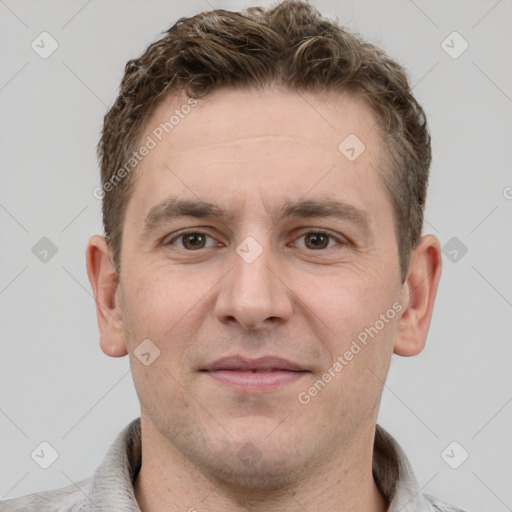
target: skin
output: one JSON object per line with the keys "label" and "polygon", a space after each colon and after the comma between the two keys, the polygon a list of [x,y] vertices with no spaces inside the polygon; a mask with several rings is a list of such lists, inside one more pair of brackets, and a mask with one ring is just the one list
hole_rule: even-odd
{"label": "skin", "polygon": [[[134,487],[141,510],[262,511],[336,510],[384,511],[388,508],[372,477],[372,451],[379,405],[392,354],[412,357],[424,348],[441,270],[440,246],[435,236],[423,236],[412,254],[405,282],[401,281],[393,211],[390,199],[378,172],[385,173],[383,146],[373,113],[361,99],[345,94],[297,93],[279,89],[259,91],[220,90],[204,98],[139,164],[123,227],[120,275],[116,274],[104,237],[92,236],[87,247],[87,270],[96,300],[101,349],[113,358],[129,354],[135,387],[141,406],[143,464]],[[267,392],[232,389],[197,370],[217,359],[234,354],[255,358],[266,355],[280,356],[297,363],[307,370],[299,379]],[[170,196],[215,203],[235,213],[232,219],[186,217],[167,220],[146,233],[143,223],[151,208]],[[403,309],[306,405],[297,400],[300,393],[308,390],[349,347],[358,334],[374,324],[395,303]],[[282,204],[303,199],[344,201],[365,213],[367,227],[348,218],[303,217],[279,219],[274,215]],[[156,109],[141,140],[184,103],[185,99],[171,96]],[[366,150],[351,163],[337,147],[352,132],[366,145]],[[160,356],[146,367],[133,352],[147,337],[160,349]],[[254,262],[248,264],[235,250],[250,235],[264,250]],[[176,232],[186,229],[207,235],[199,249]],[[246,465],[237,454],[248,442],[256,458]],[[332,236],[315,246],[317,229],[328,230]]]}

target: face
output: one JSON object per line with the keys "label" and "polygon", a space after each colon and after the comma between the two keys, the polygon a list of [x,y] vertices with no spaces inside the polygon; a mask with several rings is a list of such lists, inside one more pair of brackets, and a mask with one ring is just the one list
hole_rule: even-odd
{"label": "face", "polygon": [[[152,132],[186,102],[175,98],[162,103],[149,121],[142,142],[150,135],[157,143],[139,165],[127,209],[123,231],[120,282],[118,292],[134,380],[143,418],[176,450],[197,466],[231,481],[271,486],[342,454],[360,430],[375,424],[380,398],[398,328],[402,288],[392,206],[381,179],[383,156],[382,144],[373,114],[361,100],[349,95],[300,94],[283,90],[237,91],[222,90],[207,97],[188,111],[160,142]],[[133,354],[142,341],[150,339],[151,360],[159,349],[160,355],[146,366]]]}

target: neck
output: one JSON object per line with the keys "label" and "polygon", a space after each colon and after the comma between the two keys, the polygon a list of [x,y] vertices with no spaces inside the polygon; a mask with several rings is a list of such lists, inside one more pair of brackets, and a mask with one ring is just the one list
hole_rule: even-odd
{"label": "neck", "polygon": [[389,505],[376,486],[372,473],[372,458],[375,427],[360,428],[341,453],[334,453],[330,460],[325,460],[290,484],[286,488],[270,489],[241,488],[205,472],[196,466],[165,440],[159,434],[150,421],[142,416],[141,421],[142,447],[142,465],[134,485],[135,496],[142,512],[171,512],[185,510],[191,512],[216,512],[220,510],[228,512],[297,512],[307,510],[330,510],[338,512],[350,512],[357,510],[363,512],[385,512]]}

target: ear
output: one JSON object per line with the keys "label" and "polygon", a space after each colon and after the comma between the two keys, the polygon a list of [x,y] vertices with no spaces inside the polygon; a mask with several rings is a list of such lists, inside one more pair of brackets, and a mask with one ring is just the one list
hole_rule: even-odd
{"label": "ear", "polygon": [[103,236],[95,235],[89,240],[86,251],[87,272],[94,294],[98,324],[100,332],[100,346],[105,354],[114,357],[119,357],[127,354],[125,334],[125,329],[123,325],[121,304],[117,297],[119,279],[112,262],[106,240]]}
{"label": "ear", "polygon": [[436,295],[441,274],[442,262],[441,248],[438,239],[432,235],[424,235],[420,240],[416,248],[411,254],[407,277],[402,289],[402,303],[405,309],[399,321],[397,339],[394,345],[394,353],[403,356],[413,356],[421,352],[424,348],[433,310]]}

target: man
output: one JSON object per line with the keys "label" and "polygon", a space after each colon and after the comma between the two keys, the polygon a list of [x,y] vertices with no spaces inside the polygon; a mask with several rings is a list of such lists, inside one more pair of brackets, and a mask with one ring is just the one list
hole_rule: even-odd
{"label": "man", "polygon": [[102,351],[114,358],[128,354],[142,414],[122,431],[93,477],[77,485],[3,502],[0,511],[20,510],[217,511],[457,511],[420,491],[408,461],[395,440],[376,423],[380,401],[392,354],[416,356],[425,344],[441,270],[440,246],[436,237],[421,234],[430,159],[430,139],[423,111],[413,97],[404,70],[377,48],[358,39],[302,2],[284,2],[270,9],[253,8],[242,14],[218,10],[180,20],[139,58],[128,62],[119,95],[107,116],[99,145],[105,237],[92,236],[87,248],[87,270],[95,296]]}

